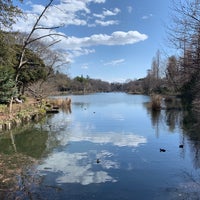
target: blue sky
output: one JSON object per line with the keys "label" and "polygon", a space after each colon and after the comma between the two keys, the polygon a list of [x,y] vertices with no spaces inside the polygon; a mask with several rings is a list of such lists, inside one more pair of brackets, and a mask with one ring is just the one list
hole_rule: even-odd
{"label": "blue sky", "polygon": [[[68,38],[62,38],[62,42],[53,47],[60,50],[65,54],[66,60],[70,61],[69,67],[62,67],[62,71],[66,73],[71,77],[83,75],[111,82],[123,82],[129,79],[136,79],[146,76],[147,70],[151,68],[152,59],[158,49],[162,51],[165,47],[166,31],[165,25],[169,22],[170,4],[170,0],[82,0],[55,0],[54,3],[55,6],[47,11],[46,17],[42,19],[40,25],[45,26],[51,26],[64,25],[61,29],[55,31],[66,35]],[[29,31],[31,26],[34,22],[35,18],[42,10],[48,1],[43,1],[34,0],[30,1],[26,1],[22,4],[18,4],[27,14],[26,20],[20,19],[13,29],[23,31]]]}

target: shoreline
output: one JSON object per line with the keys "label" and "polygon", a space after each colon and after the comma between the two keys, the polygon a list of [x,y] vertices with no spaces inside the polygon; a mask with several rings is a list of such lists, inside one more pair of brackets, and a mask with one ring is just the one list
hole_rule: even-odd
{"label": "shoreline", "polygon": [[27,98],[27,100],[23,103],[17,104],[13,104],[13,109],[12,113],[8,113],[8,108],[5,104],[4,107],[0,107],[0,134],[1,134],[5,131],[7,131],[17,127],[22,126],[30,122],[36,122],[44,117],[49,113],[53,114],[58,113],[60,108],[68,108],[70,112],[71,108],[71,100],[70,98],[62,99],[44,99],[40,101],[38,101],[35,99],[31,98]]}
{"label": "shoreline", "polygon": [[12,113],[9,113],[8,111],[8,107],[5,106],[7,105],[1,106],[3,107],[0,114],[0,134],[4,132],[23,125],[24,124],[28,124],[26,123],[37,121],[44,117],[47,111],[38,104],[40,103],[32,99],[29,99],[27,102],[19,104],[13,104],[13,109]]}

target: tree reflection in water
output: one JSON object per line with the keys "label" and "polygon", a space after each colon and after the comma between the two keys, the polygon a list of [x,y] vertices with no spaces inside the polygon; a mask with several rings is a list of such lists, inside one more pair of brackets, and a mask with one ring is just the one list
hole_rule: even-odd
{"label": "tree reflection in water", "polygon": [[[165,109],[157,111],[153,111],[153,110],[147,107],[148,114],[150,114],[151,118],[152,125],[155,129],[156,137],[159,137],[159,134],[162,128],[161,124],[163,123],[167,125],[169,129],[169,131],[173,133],[177,127],[182,130],[181,139],[181,143],[184,147],[181,150],[182,158],[186,152],[185,147],[187,145],[189,146],[190,153],[192,160],[194,169],[199,170],[200,168],[200,113],[192,109],[190,110],[179,109],[183,107],[179,105],[177,107],[176,105],[170,106],[166,104]],[[182,199],[200,199],[200,175],[197,175],[197,170],[195,173],[191,172],[187,172],[186,170],[181,172],[183,177],[185,181],[179,185],[179,187],[170,192],[176,193]],[[186,141],[190,141],[186,145],[185,143]],[[169,190],[173,190],[172,188]],[[180,105],[180,101],[179,102]]]}
{"label": "tree reflection in water", "polygon": [[28,128],[23,128],[21,131],[17,130],[17,134],[13,131],[8,132],[0,137],[0,199],[24,199],[26,198],[31,199],[31,188],[33,184],[37,184],[40,179],[34,171],[34,165],[37,164],[39,158],[44,154],[46,147],[46,143],[48,136],[47,132],[39,129],[32,126]]}

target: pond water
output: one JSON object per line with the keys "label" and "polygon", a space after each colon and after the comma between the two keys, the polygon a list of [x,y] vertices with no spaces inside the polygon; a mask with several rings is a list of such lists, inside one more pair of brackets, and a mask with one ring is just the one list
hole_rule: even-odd
{"label": "pond water", "polygon": [[[74,95],[70,96],[72,100],[71,110],[62,110],[58,114],[50,115],[41,122],[15,131],[11,134],[5,134],[0,137],[0,153],[5,154],[10,156],[14,154],[26,155],[35,161],[30,165],[23,165],[23,172],[18,177],[18,188],[14,190],[16,196],[12,196],[13,200],[17,195],[21,199],[76,200],[130,200],[134,199],[139,200],[164,199],[200,199],[200,145],[198,137],[191,137],[196,133],[190,133],[188,128],[184,127],[183,120],[184,112],[177,110],[163,110],[159,112],[153,112],[145,105],[150,100],[148,96],[140,95],[131,95],[123,93],[97,93],[99,94],[79,95]],[[166,149],[166,152],[160,152],[160,148]],[[180,149],[179,145],[185,145]]]}

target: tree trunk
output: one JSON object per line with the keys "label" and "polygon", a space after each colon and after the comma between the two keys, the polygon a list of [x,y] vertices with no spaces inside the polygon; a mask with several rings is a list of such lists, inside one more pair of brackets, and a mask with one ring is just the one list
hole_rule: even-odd
{"label": "tree trunk", "polygon": [[13,113],[12,112],[13,104],[13,98],[12,96],[9,104],[9,114]]}

